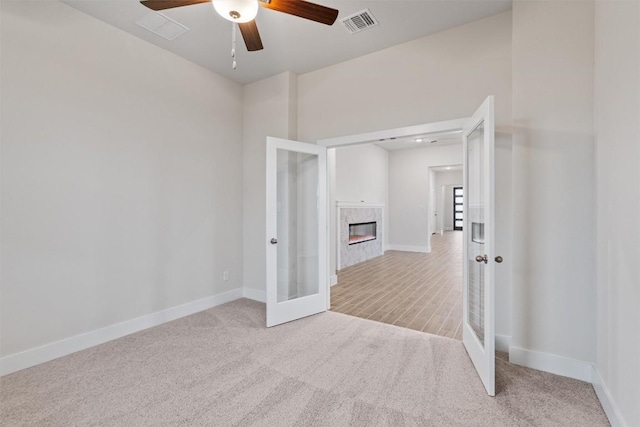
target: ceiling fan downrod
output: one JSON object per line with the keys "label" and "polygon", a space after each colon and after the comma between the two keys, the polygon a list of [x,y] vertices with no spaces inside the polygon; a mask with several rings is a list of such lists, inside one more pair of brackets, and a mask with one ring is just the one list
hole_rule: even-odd
{"label": "ceiling fan downrod", "polygon": [[236,55],[236,24],[232,22],[232,39],[231,48],[232,66],[232,70],[236,70],[237,66]]}

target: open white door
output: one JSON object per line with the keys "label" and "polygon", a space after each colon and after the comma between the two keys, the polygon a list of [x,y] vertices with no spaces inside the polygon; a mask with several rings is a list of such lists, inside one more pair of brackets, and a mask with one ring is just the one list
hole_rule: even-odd
{"label": "open white door", "polygon": [[266,238],[267,306],[267,328],[327,310],[327,178],[326,148],[322,146],[268,137],[266,157],[266,205],[267,233]]}
{"label": "open white door", "polygon": [[463,257],[463,342],[489,395],[495,396],[495,341],[494,318],[494,285],[495,255],[494,234],[495,230],[494,217],[494,140],[495,133],[494,114],[494,99],[491,95],[483,103],[473,116],[465,125],[463,134],[464,168],[464,214],[463,236],[464,240]]}

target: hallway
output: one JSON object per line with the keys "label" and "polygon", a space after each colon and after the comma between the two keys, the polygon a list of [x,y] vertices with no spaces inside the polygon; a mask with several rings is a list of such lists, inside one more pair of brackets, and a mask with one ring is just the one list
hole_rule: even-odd
{"label": "hallway", "polygon": [[432,252],[428,254],[411,252],[387,251],[384,255],[344,269],[338,272],[338,284],[331,288],[331,310],[337,312],[461,340],[462,336],[462,231],[449,231],[442,235],[436,234],[431,237]]}

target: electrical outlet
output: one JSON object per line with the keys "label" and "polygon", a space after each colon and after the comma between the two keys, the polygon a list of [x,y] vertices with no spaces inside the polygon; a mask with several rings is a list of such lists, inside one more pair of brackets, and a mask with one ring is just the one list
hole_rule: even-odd
{"label": "electrical outlet", "polygon": [[228,271],[224,271],[223,274],[223,279],[224,281],[228,281],[229,279],[229,273]]}

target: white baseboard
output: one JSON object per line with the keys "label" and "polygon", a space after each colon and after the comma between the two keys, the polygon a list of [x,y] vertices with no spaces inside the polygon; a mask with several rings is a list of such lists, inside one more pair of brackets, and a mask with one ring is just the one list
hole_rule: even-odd
{"label": "white baseboard", "polygon": [[71,337],[35,348],[9,355],[0,358],[0,376],[25,369],[64,356],[137,332],[226,303],[242,297],[242,289],[235,289],[230,291],[204,298],[143,316]]}
{"label": "white baseboard", "polygon": [[495,351],[509,352],[509,349],[511,341],[511,336],[502,335],[496,334],[495,337]]}
{"label": "white baseboard", "polygon": [[258,290],[252,288],[246,287],[245,286],[242,290],[242,296],[245,298],[264,303],[266,303],[266,291]]}
{"label": "white baseboard", "polygon": [[593,373],[593,386],[597,396],[605,412],[612,427],[627,427],[628,425],[625,421],[610,392],[607,386],[604,382],[597,369],[594,366]]}
{"label": "white baseboard", "polygon": [[336,275],[331,275],[330,278],[330,286],[333,286],[338,284],[338,276]]}
{"label": "white baseboard", "polygon": [[387,250],[403,251],[408,252],[430,253],[432,251],[431,250],[430,246],[420,246],[398,245],[388,245]]}
{"label": "white baseboard", "polygon": [[592,382],[593,365],[587,362],[556,355],[552,354],[539,352],[521,348],[511,345],[509,348],[509,362],[515,364],[564,376],[588,382]]}

